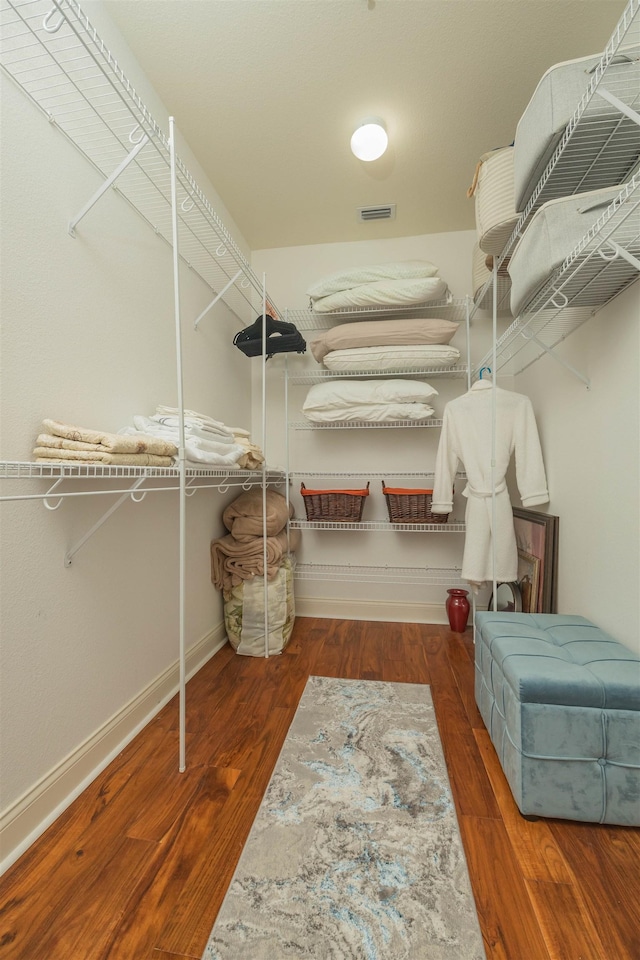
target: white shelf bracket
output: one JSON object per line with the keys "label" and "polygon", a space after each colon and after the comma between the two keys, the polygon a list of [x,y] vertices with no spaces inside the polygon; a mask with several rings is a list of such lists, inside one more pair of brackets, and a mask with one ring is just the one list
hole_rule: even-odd
{"label": "white shelf bracket", "polygon": [[77,215],[69,224],[69,233],[73,238],[75,235],[75,228],[80,221],[86,214],[98,201],[103,195],[115,182],[118,177],[128,166],[149,141],[149,138],[145,133],[136,143],[134,147],[85,205]]}
{"label": "white shelf bracket", "polygon": [[619,257],[621,257],[634,267],[640,273],[640,260],[633,255],[613,240],[609,239],[606,243],[611,250],[611,254],[607,253],[602,248],[598,250],[599,255],[606,261],[612,261]]}
{"label": "white shelf bracket", "polygon": [[225,477],[222,480],[217,486],[218,492],[224,494],[226,494],[230,488],[230,475],[227,473]]}
{"label": "white shelf bracket", "polygon": [[65,567],[69,567],[75,554],[121,505],[130,497],[134,502],[139,502],[144,496],[135,499],[133,494],[144,481],[147,478],[143,476],[138,478],[131,486],[129,490],[122,494],[119,498],[87,532],[80,540],[68,550],[64,557],[64,563]]}
{"label": "white shelf bracket", "polygon": [[64,498],[60,496],[55,504],[48,502],[48,499],[55,489],[62,483],[65,478],[60,476],[54,483],[47,492],[47,493],[43,499],[43,504],[45,508],[51,511],[56,510],[62,505]]}
{"label": "white shelf bracket", "polygon": [[190,497],[194,495],[200,487],[194,485],[196,477],[192,477],[185,485],[185,496]]}
{"label": "white shelf bracket", "polygon": [[542,342],[538,337],[523,330],[520,335],[525,339],[533,342],[550,356],[558,363],[564,367],[585,384],[587,389],[590,389],[590,379],[582,374],[574,367],[566,361],[554,353],[552,349]]}
{"label": "white shelf bracket", "polygon": [[620,99],[611,93],[605,88],[600,87],[594,92],[611,104],[623,114],[640,126],[640,115]]}
{"label": "white shelf bracket", "polygon": [[[53,0],[54,5],[50,11],[44,16],[42,23],[42,27],[44,31],[51,34],[57,32],[62,25],[65,19],[64,12],[61,10],[62,0]],[[52,17],[57,13],[59,13],[59,19],[54,23]]]}
{"label": "white shelf bracket", "polygon": [[238,279],[242,275],[243,271],[239,270],[228,282],[201,313],[194,322],[194,329],[198,330],[198,325],[203,318],[226,292]]}

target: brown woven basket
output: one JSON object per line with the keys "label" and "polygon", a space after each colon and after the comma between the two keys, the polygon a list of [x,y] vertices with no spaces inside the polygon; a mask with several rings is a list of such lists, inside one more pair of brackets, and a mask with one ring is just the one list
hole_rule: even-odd
{"label": "brown woven basket", "polygon": [[417,523],[442,524],[447,522],[449,515],[432,513],[431,509],[433,489],[425,489],[394,488],[386,487],[383,480],[382,489],[386,499],[390,522],[395,523]]}
{"label": "brown woven basket", "polygon": [[308,520],[321,520],[341,522],[357,522],[361,520],[365,498],[369,495],[369,482],[365,489],[349,490],[309,490],[301,482],[301,491]]}

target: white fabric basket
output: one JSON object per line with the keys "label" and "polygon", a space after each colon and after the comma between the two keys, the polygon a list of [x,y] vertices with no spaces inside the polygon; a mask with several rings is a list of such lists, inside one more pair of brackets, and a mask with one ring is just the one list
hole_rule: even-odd
{"label": "white fabric basket", "polygon": [[[512,283],[511,310],[515,317],[527,307],[553,274],[581,242],[608,206],[620,193],[620,187],[610,187],[605,189],[548,201],[537,210],[518,243],[510,260],[508,268]],[[588,296],[588,287],[584,292],[584,296]],[[594,292],[597,301],[597,288]]]}
{"label": "white fabric basket", "polygon": [[[555,150],[568,124],[588,89],[603,54],[591,56],[557,64],[546,71],[537,86],[517,125],[514,147],[514,181],[516,210],[523,211]],[[622,183],[636,162],[640,143],[640,128],[631,119],[622,117],[616,109],[603,101],[598,116],[601,145],[607,152],[607,163],[596,164],[583,183],[582,190],[588,191],[598,188]],[[634,44],[621,48],[607,69],[605,86],[615,93],[618,88],[640,90],[640,46]],[[591,157],[597,156],[596,129],[592,122],[589,133]]]}
{"label": "white fabric basket", "polygon": [[[473,249],[472,262],[472,279],[473,301],[480,309],[493,310],[493,286],[489,287],[488,291],[482,296],[483,287],[490,278],[491,273],[486,264],[487,255],[480,248],[477,243]],[[511,279],[508,274],[504,275],[499,273],[497,284],[497,292],[498,314],[503,315],[511,313],[509,299],[511,287]]]}
{"label": "white fabric basket", "polygon": [[509,146],[488,153],[481,158],[475,190],[475,214],[479,248],[486,253],[497,256],[501,254],[517,223],[519,216],[515,210],[514,185],[513,147]]}

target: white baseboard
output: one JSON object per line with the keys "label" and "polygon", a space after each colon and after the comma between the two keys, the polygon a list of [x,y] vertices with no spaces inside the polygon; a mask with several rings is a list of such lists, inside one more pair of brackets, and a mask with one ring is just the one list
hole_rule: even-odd
{"label": "white baseboard", "polygon": [[296,616],[353,620],[444,624],[448,622],[443,604],[413,603],[402,603],[387,601],[365,600],[367,601],[330,598],[307,598],[296,596]]}
{"label": "white baseboard", "polygon": [[[149,722],[179,690],[179,662],[176,661],[86,740],[0,815],[0,875],[17,860],[44,831]],[[186,652],[186,677],[190,678],[223,646],[227,638],[222,622]]]}

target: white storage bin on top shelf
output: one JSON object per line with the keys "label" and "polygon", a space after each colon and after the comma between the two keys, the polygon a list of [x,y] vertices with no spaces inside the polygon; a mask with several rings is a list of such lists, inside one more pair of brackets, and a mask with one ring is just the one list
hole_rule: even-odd
{"label": "white storage bin on top shelf", "polygon": [[[640,98],[640,45],[634,37],[626,37],[603,67],[603,53],[554,65],[543,75],[517,126],[514,144],[514,188],[516,209],[522,213],[532,196],[558,143],[566,132],[578,105],[585,98],[589,98],[589,130],[585,130],[586,142],[576,135],[565,145],[562,177],[557,176],[540,185],[539,203],[553,198],[622,183],[635,171],[640,150],[640,127],[635,119],[620,110],[619,104],[637,103]],[[600,84],[600,92],[590,99],[590,86],[605,69],[607,78]]]}

